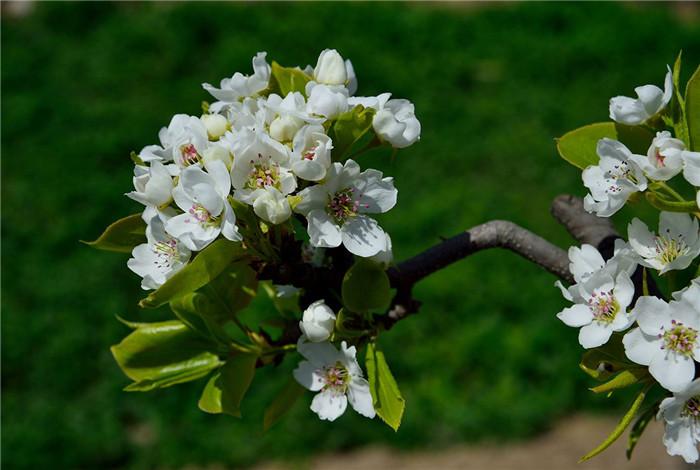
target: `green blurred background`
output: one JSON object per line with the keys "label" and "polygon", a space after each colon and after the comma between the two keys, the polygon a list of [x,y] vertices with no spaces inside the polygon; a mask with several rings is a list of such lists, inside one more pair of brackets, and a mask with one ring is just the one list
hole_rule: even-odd
{"label": "green blurred background", "polygon": [[239,467],[275,457],[301,461],[313,453],[378,443],[404,449],[433,448],[466,441],[519,439],[531,436],[576,409],[621,411],[627,396],[596,397],[586,390],[590,383],[576,365],[581,353],[575,330],[564,326],[554,316],[564,305],[552,276],[510,253],[493,251],[478,254],[427,279],[415,291],[425,305],[419,315],[403,321],[381,340],[408,405],[399,433],[350,412],[331,425],[309,412],[310,393],[272,431],[262,434],[262,411],[294,366],[293,360],[259,373],[244,403],[244,419],[203,414],[196,405],[203,381],[144,394],[120,391],[128,382],[113,362],[108,349],[128,332],[113,316],[153,320],[168,316],[166,311],[138,311],[139,279],[126,268],[126,256],[93,251],[77,241],[96,237],[108,223],[141,207],[121,194],[131,189],[130,151],[157,142],[157,131],[176,113],[197,114],[206,95],[199,85],[250,70],[250,58],[261,49],[283,65],[314,63],[320,50],[331,46],[352,60],[359,79],[359,95],[389,91],[413,101],[424,129],[421,142],[391,160],[375,156],[364,163],[394,175],[400,196],[398,206],[380,221],[393,236],[396,258],[401,259],[461,230],[494,218],[511,219],[565,247],[573,242],[549,216],[549,202],[560,192],[584,193],[578,171],[557,158],[553,138],[579,125],[607,119],[607,99],[647,83],[662,84],[666,66],[684,48],[686,76],[698,62],[700,51],[697,11],[680,5],[566,4],[237,4],[41,3],[23,16],[2,15],[2,457],[6,468],[146,468],[218,463]]}

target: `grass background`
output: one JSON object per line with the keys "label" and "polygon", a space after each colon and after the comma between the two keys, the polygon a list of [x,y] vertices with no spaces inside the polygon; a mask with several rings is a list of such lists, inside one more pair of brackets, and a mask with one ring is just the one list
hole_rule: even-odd
{"label": "grass background", "polygon": [[627,396],[595,397],[585,389],[591,384],[576,366],[581,352],[575,332],[553,317],[564,305],[550,275],[509,253],[493,251],[478,254],[427,279],[415,291],[424,304],[420,314],[402,322],[380,340],[408,404],[400,432],[350,413],[333,424],[321,422],[308,409],[310,394],[272,432],[261,432],[262,411],[294,365],[289,360],[278,370],[261,370],[244,402],[244,419],[206,415],[195,406],[203,381],[145,394],[121,392],[127,381],[115,365],[107,348],[128,333],[113,315],[153,321],[166,313],[138,310],[139,280],[125,267],[126,256],[92,251],[77,241],[95,237],[110,221],[140,209],[121,194],[131,189],[130,152],[157,141],[157,132],[175,112],[196,114],[207,95],[198,84],[250,70],[250,58],[261,49],[283,65],[314,63],[320,50],[331,46],[353,61],[363,95],[389,91],[413,101],[424,129],[421,141],[392,160],[374,157],[364,163],[394,175],[400,196],[398,206],[380,221],[392,235],[399,260],[463,229],[494,218],[510,219],[566,247],[572,241],[547,213],[552,198],[563,191],[584,195],[578,171],[557,158],[553,138],[579,125],[607,119],[607,98],[632,92],[634,85],[662,82],[666,66],[684,48],[686,75],[699,62],[700,36],[696,22],[681,21],[668,6],[608,4],[433,5],[417,4],[175,4],[41,3],[25,18],[3,15],[2,26],[2,426],[2,455],[6,468],[146,468],[218,463],[240,466],[271,458],[303,459],[313,453],[378,442],[399,448],[437,447],[465,441],[511,439],[529,437],[573,410],[621,410]]}

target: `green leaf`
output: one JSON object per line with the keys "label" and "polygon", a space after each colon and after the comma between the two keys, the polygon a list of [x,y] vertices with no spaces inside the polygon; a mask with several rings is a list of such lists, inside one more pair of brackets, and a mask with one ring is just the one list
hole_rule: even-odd
{"label": "green leaf", "polygon": [[600,445],[584,456],[578,461],[581,463],[588,460],[602,452],[618,439],[629,425],[642,404],[647,393],[652,384],[649,384],[643,388],[637,396],[629,409],[612,432]]}
{"label": "green leaf", "polygon": [[102,250],[126,253],[131,253],[134,247],[141,244],[146,243],[145,231],[146,225],[139,213],[120,219],[108,226],[98,239],[91,242],[82,242],[92,247]]}
{"label": "green leaf", "polygon": [[115,359],[125,374],[135,382],[124,389],[130,391],[145,391],[165,387],[197,379],[206,375],[213,369],[220,366],[221,362],[214,352],[216,346],[195,333],[179,320],[154,323],[131,323],[135,330],[116,345],[112,346],[111,351]]}
{"label": "green leaf", "polygon": [[637,126],[632,127],[610,122],[591,124],[571,131],[556,140],[557,148],[562,158],[578,168],[583,169],[590,165],[596,165],[599,160],[596,150],[598,141],[605,137],[617,140],[626,145],[632,152],[646,154],[648,147],[654,136],[651,132],[644,128]]}
{"label": "green leaf", "polygon": [[242,257],[244,252],[241,243],[230,241],[226,239],[218,239],[201,251],[191,262],[165,282],[162,286],[140,301],[138,305],[144,308],[154,308],[164,304],[178,297],[194,291],[207,284],[219,275],[233,261]]}
{"label": "green leaf", "polygon": [[377,349],[374,343],[367,344],[366,365],[370,389],[372,395],[374,408],[378,416],[393,429],[397,431],[401,422],[405,407],[405,401],[401,395],[397,384],[386,362],[383,352]]}
{"label": "green leaf", "polygon": [[342,298],[344,306],[353,312],[385,311],[389,306],[391,299],[391,291],[389,279],[384,269],[377,264],[365,259],[358,259],[352,267],[345,274],[342,285]]}
{"label": "green leaf", "polygon": [[656,404],[650,407],[639,415],[638,419],[632,427],[628,439],[628,444],[626,452],[627,459],[629,460],[636,445],[647,426],[657,413],[659,405],[657,402]]}
{"label": "green leaf", "polygon": [[685,103],[680,91],[680,76],[682,56],[682,51],[680,51],[674,64],[672,75],[673,89],[673,99],[670,106],[670,114],[671,126],[673,127],[676,137],[680,139],[689,147],[689,139],[687,123],[685,113]]}
{"label": "green leaf", "polygon": [[372,121],[376,111],[372,108],[365,108],[361,105],[357,105],[352,109],[338,116],[330,129],[329,134],[332,140],[333,146],[332,152],[334,161],[341,161],[348,155],[354,144],[372,129]]}
{"label": "green leaf", "polygon": [[275,91],[279,91],[279,94],[284,97],[291,92],[299,92],[305,95],[305,88],[307,83],[311,81],[311,77],[306,74],[299,68],[294,68],[284,67],[273,61],[271,65],[271,73],[273,82],[270,87]]}
{"label": "green leaf", "polygon": [[198,405],[201,410],[210,413],[225,413],[237,417],[241,417],[240,406],[243,398],[253,380],[258,356],[250,354],[236,354],[230,358],[208,382],[200,398]]}
{"label": "green leaf", "polygon": [[649,377],[647,368],[637,367],[624,370],[617,374],[614,378],[607,382],[595,387],[589,389],[595,393],[604,393],[627,387],[636,383]]}
{"label": "green leaf", "polygon": [[208,313],[219,321],[224,321],[230,319],[238,312],[248,306],[257,293],[257,277],[255,272],[244,262],[236,262],[229,266],[213,280],[202,289],[203,294],[210,298],[213,308]]}
{"label": "green leaf", "polygon": [[284,386],[265,410],[263,422],[263,430],[267,431],[283,417],[293,406],[304,393],[305,389],[292,378]]}
{"label": "green leaf", "polygon": [[579,366],[582,370],[595,379],[602,381],[606,380],[616,372],[633,367],[635,366],[627,360],[622,342],[622,335],[614,334],[606,344],[600,347],[588,350],[583,355]]}
{"label": "green leaf", "polygon": [[203,337],[227,347],[230,343],[230,339],[222,326],[217,323],[212,319],[214,308],[210,299],[205,295],[199,292],[195,292],[173,299],[170,303],[170,307],[174,314],[179,319],[195,332]]}
{"label": "green leaf", "polygon": [[690,150],[695,151],[700,151],[700,67],[699,65],[686,85],[685,98],[685,108],[687,124],[689,136]]}

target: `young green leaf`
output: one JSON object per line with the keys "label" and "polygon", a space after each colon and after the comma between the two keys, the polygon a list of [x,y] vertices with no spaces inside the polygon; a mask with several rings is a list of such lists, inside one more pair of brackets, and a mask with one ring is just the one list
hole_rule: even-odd
{"label": "young green leaf", "polygon": [[350,151],[355,143],[362,139],[372,128],[372,123],[374,115],[376,111],[371,108],[365,108],[361,105],[357,105],[352,109],[338,116],[330,129],[329,134],[332,138],[333,146],[332,152],[334,161],[343,161]]}
{"label": "young green leaf", "polygon": [[393,429],[397,431],[401,422],[405,407],[405,401],[401,395],[399,388],[386,362],[383,352],[377,349],[374,343],[367,344],[366,361],[366,365],[369,382],[370,390],[373,400],[373,405],[378,416]]}
{"label": "young green leaf", "polygon": [[660,405],[656,403],[640,414],[637,420],[630,430],[628,441],[628,446],[626,452],[627,459],[629,460],[636,445],[647,426],[657,413]]}
{"label": "young green leaf", "polygon": [[602,452],[618,439],[629,425],[642,404],[646,395],[652,384],[649,384],[644,387],[637,396],[629,409],[612,432],[600,445],[584,456],[579,461],[579,463],[589,460]]}
{"label": "young green leaf", "polygon": [[103,233],[96,240],[89,242],[82,242],[92,247],[101,250],[127,253],[131,253],[134,247],[140,244],[146,243],[145,231],[146,225],[140,214],[134,214],[118,220],[107,227]]}
{"label": "young green leaf", "polygon": [[263,430],[267,431],[283,417],[292,407],[303,394],[305,390],[296,380],[292,378],[284,386],[265,410],[263,422]]}
{"label": "young green leaf", "polygon": [[579,367],[590,376],[595,379],[601,381],[606,380],[616,372],[622,370],[627,369],[634,365],[627,360],[622,342],[622,335],[616,335],[612,336],[608,343],[600,347],[588,350],[583,355]]}
{"label": "young green leaf", "polygon": [[305,88],[307,83],[311,81],[311,77],[304,73],[301,69],[297,68],[284,67],[273,61],[271,65],[271,70],[272,80],[271,89],[278,92],[284,98],[289,92],[299,92],[305,95]]}
{"label": "young green leaf", "polygon": [[202,293],[210,299],[214,309],[211,313],[217,318],[221,320],[229,319],[237,312],[244,309],[252,300],[256,296],[258,284],[256,274],[245,262],[235,262],[228,267],[220,274],[202,289]]}
{"label": "young green leaf", "polygon": [[192,292],[209,283],[228,267],[231,262],[242,257],[244,253],[241,243],[234,242],[224,239],[218,239],[201,251],[191,262],[165,282],[162,286],[140,301],[138,305],[144,308],[154,308],[164,304],[178,297]]}
{"label": "young green leaf", "polygon": [[387,309],[391,300],[391,292],[389,279],[385,271],[380,265],[364,259],[358,259],[355,263],[346,273],[344,277],[341,290],[343,303],[349,310],[356,312],[363,312],[376,311],[381,312]]}
{"label": "young green leaf", "polygon": [[240,407],[242,400],[254,377],[257,356],[250,354],[236,354],[229,359],[210,379],[205,387],[198,403],[199,408],[203,411],[210,413],[225,413],[237,417],[241,417]]}
{"label": "young green leaf", "polygon": [[124,373],[135,382],[125,389],[131,391],[145,391],[169,386],[197,379],[206,375],[213,369],[220,366],[221,362],[215,352],[215,345],[199,336],[179,320],[154,323],[133,323],[136,329],[118,344],[111,347],[111,352]]}
{"label": "young green leaf", "polygon": [[612,379],[610,381],[595,387],[589,389],[595,393],[604,393],[627,387],[650,377],[647,368],[643,367],[632,368],[623,370]]}
{"label": "young green leaf", "polygon": [[632,127],[610,122],[587,125],[569,132],[556,140],[558,152],[562,158],[578,168],[583,169],[590,165],[596,165],[599,160],[596,150],[598,141],[603,138],[608,138],[620,141],[628,147],[634,153],[646,154],[649,144],[653,138],[653,134],[646,129],[638,126]]}
{"label": "young green leaf", "polygon": [[686,85],[685,98],[685,111],[689,136],[690,150],[695,151],[700,151],[700,67],[699,65]]}

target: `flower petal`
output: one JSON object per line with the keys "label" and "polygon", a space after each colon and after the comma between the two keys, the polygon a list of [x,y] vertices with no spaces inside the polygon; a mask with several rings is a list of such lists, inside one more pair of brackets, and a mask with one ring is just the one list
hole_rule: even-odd
{"label": "flower petal", "polygon": [[317,394],[312,401],[310,408],[323,420],[333,421],[343,414],[347,406],[347,397],[343,394],[335,392],[331,389],[328,389]]}
{"label": "flower petal", "polygon": [[347,392],[348,398],[352,407],[360,414],[369,418],[374,418],[376,414],[373,406],[373,402],[368,383],[364,378],[353,378],[348,387]]}
{"label": "flower petal", "polygon": [[591,309],[587,306],[583,304],[577,304],[563,310],[556,315],[560,320],[568,326],[575,327],[579,327],[590,324],[593,319],[593,315]]}
{"label": "flower petal", "polygon": [[342,241],[345,247],[352,253],[358,256],[365,257],[369,257],[375,255],[386,247],[386,236],[383,230],[374,219],[365,216],[359,215],[346,222],[341,229],[342,235]]}
{"label": "flower petal", "polygon": [[584,348],[588,349],[600,346],[606,343],[609,339],[613,331],[612,329],[605,326],[596,321],[589,324],[581,328],[579,332],[579,342]]}

